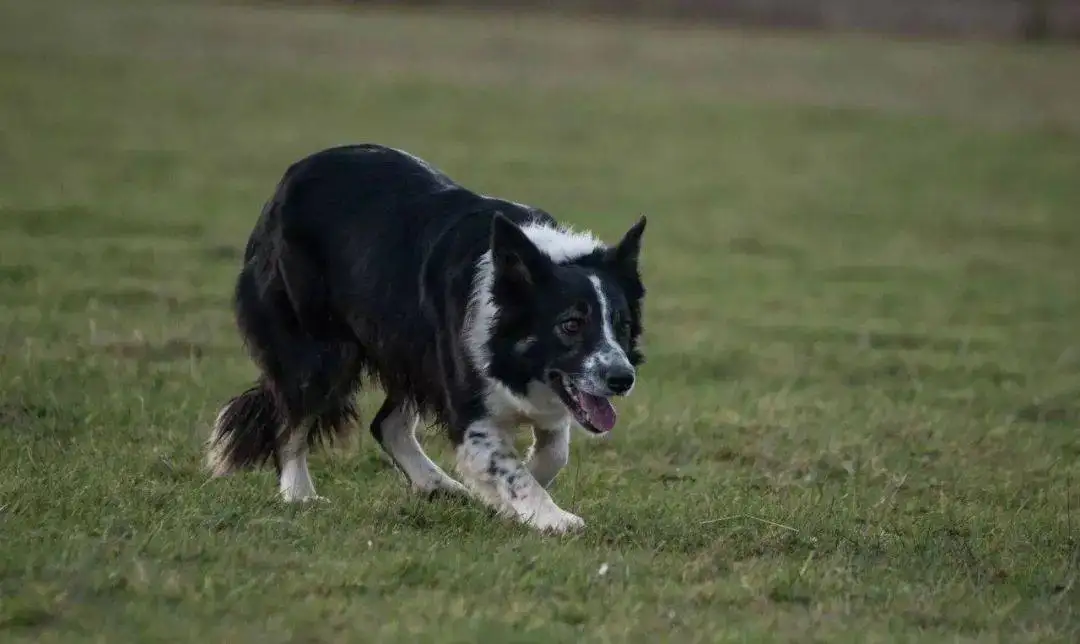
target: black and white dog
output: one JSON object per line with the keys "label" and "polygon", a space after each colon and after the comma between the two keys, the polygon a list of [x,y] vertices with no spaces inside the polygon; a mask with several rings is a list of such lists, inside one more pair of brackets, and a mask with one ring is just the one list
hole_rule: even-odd
{"label": "black and white dog", "polygon": [[[286,501],[317,499],[306,458],[316,443],[345,433],[356,419],[352,399],[365,375],[378,382],[387,394],[370,427],[370,431],[417,492],[470,493],[500,512],[544,531],[563,532],[584,526],[582,519],[558,507],[545,489],[567,463],[572,420],[594,435],[611,431],[617,417],[609,398],[630,393],[643,356],[639,349],[644,291],[638,268],[644,216],[611,248],[587,233],[570,231],[540,209],[471,192],[412,154],[377,145],[354,145],[321,150],[289,167],[250,235],[235,292],[236,321],[261,375],[257,383],[222,407],[207,445],[207,463],[216,477],[273,460]],[[423,414],[445,427],[456,450],[456,468],[465,486],[450,477],[424,453],[414,434]],[[521,422],[533,426],[534,442],[523,462],[513,451],[511,431]]]}

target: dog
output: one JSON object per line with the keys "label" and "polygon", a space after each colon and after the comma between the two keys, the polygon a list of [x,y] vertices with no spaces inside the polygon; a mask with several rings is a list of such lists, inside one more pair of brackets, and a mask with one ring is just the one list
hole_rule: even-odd
{"label": "dog", "polygon": [[[614,247],[560,224],[545,210],[467,190],[430,164],[406,152],[374,143],[328,147],[289,166],[250,234],[234,293],[235,318],[248,352],[261,373],[255,384],[220,408],[206,447],[207,465],[214,477],[272,462],[278,474],[280,495],[287,502],[319,500],[307,464],[308,454],[321,443],[343,437],[358,420],[353,400],[363,381],[381,386],[386,397],[370,424],[370,432],[415,492],[469,496],[541,532],[565,533],[585,527],[581,518],[560,508],[546,491],[568,460],[571,429],[574,424],[594,435],[607,434],[617,422],[611,398],[630,394],[644,358],[640,342],[645,291],[638,265],[646,219],[642,215]],[[422,416],[444,429],[454,447],[460,484],[426,455],[415,435]],[[514,452],[511,433],[521,424],[532,425],[533,443],[523,459]]]}

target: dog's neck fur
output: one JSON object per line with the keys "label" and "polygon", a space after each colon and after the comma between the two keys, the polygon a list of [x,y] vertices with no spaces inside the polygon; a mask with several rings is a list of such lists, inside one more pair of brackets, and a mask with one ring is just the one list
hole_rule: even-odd
{"label": "dog's neck fur", "polygon": [[[487,389],[487,403],[491,414],[509,418],[522,416],[541,423],[556,423],[567,417],[569,413],[557,395],[547,386],[538,382],[530,382],[525,397],[518,395],[500,381],[490,376],[490,354],[489,343],[498,309],[492,297],[493,272],[492,253],[488,249],[476,263],[472,294],[467,308],[463,332],[463,339],[470,359],[474,367],[483,378]],[[557,227],[535,221],[521,226],[522,231],[536,246],[556,263],[566,263],[605,248],[604,243],[588,232],[579,232],[563,226]]]}

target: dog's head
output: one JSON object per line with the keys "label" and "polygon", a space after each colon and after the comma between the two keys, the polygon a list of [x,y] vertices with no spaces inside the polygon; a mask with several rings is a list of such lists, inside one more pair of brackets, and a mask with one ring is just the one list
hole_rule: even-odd
{"label": "dog's head", "polygon": [[499,214],[492,223],[492,297],[498,313],[491,335],[492,374],[505,382],[524,384],[537,381],[551,388],[582,427],[596,434],[608,432],[615,424],[615,411],[609,398],[629,394],[635,383],[636,367],[645,360],[638,343],[642,330],[642,303],[645,292],[639,272],[639,254],[646,221],[643,216],[614,247],[601,247],[584,255],[557,262],[537,246],[517,225]]}

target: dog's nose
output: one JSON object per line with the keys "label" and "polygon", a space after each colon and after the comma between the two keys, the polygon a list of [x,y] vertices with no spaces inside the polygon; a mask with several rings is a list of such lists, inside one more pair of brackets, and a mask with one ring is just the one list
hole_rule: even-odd
{"label": "dog's nose", "polygon": [[606,384],[610,391],[617,395],[625,394],[633,387],[635,380],[635,374],[633,368],[620,368],[618,367],[611,370],[606,379]]}

